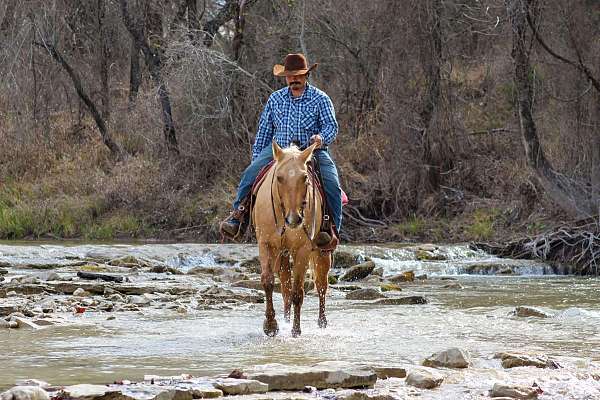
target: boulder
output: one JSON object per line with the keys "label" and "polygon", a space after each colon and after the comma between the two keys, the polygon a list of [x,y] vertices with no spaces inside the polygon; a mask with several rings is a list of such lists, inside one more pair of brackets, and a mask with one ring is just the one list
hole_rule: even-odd
{"label": "boulder", "polygon": [[91,294],[82,288],[77,288],[73,293],[72,295],[74,296],[81,297],[86,297],[91,295]]}
{"label": "boulder", "polygon": [[189,275],[203,274],[214,275],[221,275],[225,273],[225,268],[216,266],[200,266],[192,268],[186,273]]}
{"label": "boulder", "polygon": [[49,400],[49,395],[45,390],[38,386],[16,386],[0,394],[0,400]]}
{"label": "boulder", "polygon": [[416,368],[407,375],[406,380],[406,384],[412,386],[423,389],[432,389],[441,385],[445,377],[441,374],[433,369],[425,368]]}
{"label": "boulder", "polygon": [[415,278],[415,276],[414,271],[405,271],[401,273],[394,275],[388,278],[389,281],[394,283],[401,282],[413,282]]}
{"label": "boulder", "polygon": [[356,290],[346,293],[346,299],[351,300],[371,300],[378,299],[386,297],[377,290],[373,288],[364,288]]}
{"label": "boulder", "polygon": [[240,268],[246,269],[250,272],[260,274],[261,272],[261,267],[260,260],[258,256],[257,256],[250,259],[243,260],[240,264]]}
{"label": "boulder", "polygon": [[415,255],[416,259],[420,261],[443,261],[447,259],[447,258],[444,254],[440,254],[438,250],[426,250],[422,248],[420,248],[416,250]]}
{"label": "boulder", "polygon": [[402,367],[396,366],[375,366],[371,368],[373,369],[377,375],[378,379],[397,378],[405,378],[407,374],[406,369]]}
{"label": "boulder", "polygon": [[286,366],[278,364],[272,364],[257,368],[253,373],[249,374],[248,378],[257,380],[269,384],[269,390],[301,390],[307,386],[312,386],[318,389],[335,388],[355,388],[370,387],[374,385],[377,379],[376,373],[371,369],[364,367],[360,367],[344,363],[321,363],[311,366]]}
{"label": "boulder", "polygon": [[561,367],[558,363],[544,355],[531,355],[519,353],[502,352],[494,354],[494,358],[500,358],[503,368],[509,368],[529,366],[540,368],[545,368],[556,369]]}
{"label": "boulder", "polygon": [[387,393],[381,393],[376,390],[359,391],[353,390],[343,390],[335,392],[335,398],[338,400],[393,400],[397,398]]}
{"label": "boulder", "polygon": [[367,262],[350,267],[348,271],[339,279],[342,281],[356,281],[364,278],[368,276],[373,271],[375,267],[375,263],[372,261],[367,261]]}
{"label": "boulder", "polygon": [[524,306],[518,306],[513,310],[513,315],[520,317],[532,317],[547,318],[552,317],[552,315],[540,309],[534,307]]}
{"label": "boulder", "polygon": [[451,348],[444,351],[438,352],[432,355],[423,361],[422,365],[429,367],[458,368],[467,368],[469,364],[468,358],[463,351],[457,348]]}
{"label": "boulder", "polygon": [[[193,400],[193,392],[189,390],[185,389],[173,388],[169,388],[162,391],[155,396],[152,400]],[[214,389],[217,390],[219,389]]]}
{"label": "boulder", "polygon": [[247,379],[223,378],[216,381],[214,385],[216,388],[221,390],[224,394],[229,395],[237,395],[259,393],[266,393],[269,389],[269,384],[257,380]]}
{"label": "boulder", "polygon": [[192,399],[199,399],[218,398],[223,396],[223,391],[212,386],[196,386],[196,385],[189,388],[189,391],[192,395]]}
{"label": "boulder", "polygon": [[401,291],[402,289],[400,286],[394,283],[384,283],[380,285],[380,288],[382,292],[393,291]]}
{"label": "boulder", "polygon": [[355,265],[360,262],[359,256],[353,253],[346,251],[341,250],[337,250],[334,254],[333,261],[333,268],[348,268]]}
{"label": "boulder", "polygon": [[385,305],[408,305],[423,304],[427,304],[428,300],[422,296],[415,295],[415,296],[396,297],[392,298],[386,298],[375,300],[372,304]]}
{"label": "boulder", "polygon": [[504,384],[496,383],[490,391],[490,397],[495,398],[502,397],[506,398],[519,399],[538,399],[538,394],[536,388],[524,386],[516,385],[508,385]]}

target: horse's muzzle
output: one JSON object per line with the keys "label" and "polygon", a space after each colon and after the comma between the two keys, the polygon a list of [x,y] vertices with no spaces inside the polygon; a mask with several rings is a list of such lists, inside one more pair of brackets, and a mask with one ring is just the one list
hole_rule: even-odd
{"label": "horse's muzzle", "polygon": [[285,220],[286,224],[289,228],[293,229],[299,226],[302,222],[302,218],[300,214],[296,213],[290,213],[286,216]]}

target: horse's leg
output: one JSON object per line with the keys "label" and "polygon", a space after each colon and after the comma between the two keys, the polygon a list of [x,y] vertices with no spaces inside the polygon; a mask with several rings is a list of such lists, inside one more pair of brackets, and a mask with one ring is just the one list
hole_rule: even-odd
{"label": "horse's leg", "polygon": [[283,299],[284,307],[284,317],[286,322],[290,322],[291,300],[292,287],[291,284],[291,266],[289,260],[289,255],[286,251],[284,254],[280,256],[279,272],[279,276],[281,284],[281,290]]}
{"label": "horse's leg", "polygon": [[274,255],[269,245],[265,243],[259,243],[259,257],[261,265],[261,281],[265,293],[266,303],[265,320],[263,324],[263,330],[267,336],[275,336],[278,332],[278,328],[273,305],[274,276],[273,265]]}
{"label": "horse's leg", "polygon": [[294,307],[294,318],[292,330],[292,336],[296,337],[301,334],[300,321],[301,309],[304,297],[304,282],[310,254],[310,249],[302,248],[296,254],[293,259],[293,270],[292,303]]}
{"label": "horse's leg", "polygon": [[315,284],[317,292],[319,296],[319,309],[318,326],[324,329],[327,325],[327,320],[325,310],[325,299],[328,286],[328,274],[331,264],[331,252],[324,253],[317,251],[314,257],[315,265]]}

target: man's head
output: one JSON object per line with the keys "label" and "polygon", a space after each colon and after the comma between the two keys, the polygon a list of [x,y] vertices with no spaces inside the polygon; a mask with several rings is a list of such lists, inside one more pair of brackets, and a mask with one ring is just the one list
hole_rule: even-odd
{"label": "man's head", "polygon": [[306,82],[306,78],[308,73],[319,64],[314,64],[308,68],[308,63],[305,56],[299,52],[295,54],[289,54],[285,57],[283,65],[279,64],[276,64],[273,69],[274,75],[282,77],[286,77],[286,80],[289,86],[290,82],[289,77],[293,77],[304,76],[304,82]]}
{"label": "man's head", "polygon": [[298,90],[305,86],[309,75],[307,72],[306,74],[298,75],[287,75],[285,76],[287,85],[293,90]]}

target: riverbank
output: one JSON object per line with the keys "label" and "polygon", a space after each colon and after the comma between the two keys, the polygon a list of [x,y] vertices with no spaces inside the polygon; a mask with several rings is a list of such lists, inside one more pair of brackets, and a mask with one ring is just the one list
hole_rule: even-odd
{"label": "riverbank", "polygon": [[[342,246],[331,274],[327,303],[329,325],[325,330],[316,327],[318,300],[309,279],[302,317],[302,337],[292,338],[289,325],[281,317],[281,295],[274,295],[281,332],[275,339],[262,334],[264,305],[254,246],[183,244],[108,245],[84,244],[69,246],[50,244],[0,245],[1,274],[0,302],[5,328],[0,331],[6,356],[0,386],[7,389],[22,379],[39,379],[50,383],[49,395],[64,398],[86,388],[86,399],[130,396],[139,400],[199,397],[199,388],[216,389],[233,370],[241,370],[249,379],[276,362],[280,378],[304,386],[296,391],[282,393],[272,382],[253,383],[257,390],[270,392],[242,398],[437,399],[485,399],[495,384],[522,386],[541,399],[580,399],[600,394],[599,361],[594,349],[598,347],[600,309],[595,298],[600,286],[599,280],[555,275],[552,266],[530,261],[498,259],[464,246]],[[324,368],[339,378],[354,370],[369,378],[356,386],[314,383]],[[406,376],[424,370],[437,376],[431,389],[414,386]],[[436,354],[458,348],[468,368],[426,362],[430,357],[456,360],[456,351],[446,356]],[[66,387],[79,384],[98,384],[103,388]],[[232,386],[245,387],[250,383],[234,380]],[[392,374],[386,377],[381,372],[382,367]]]}

